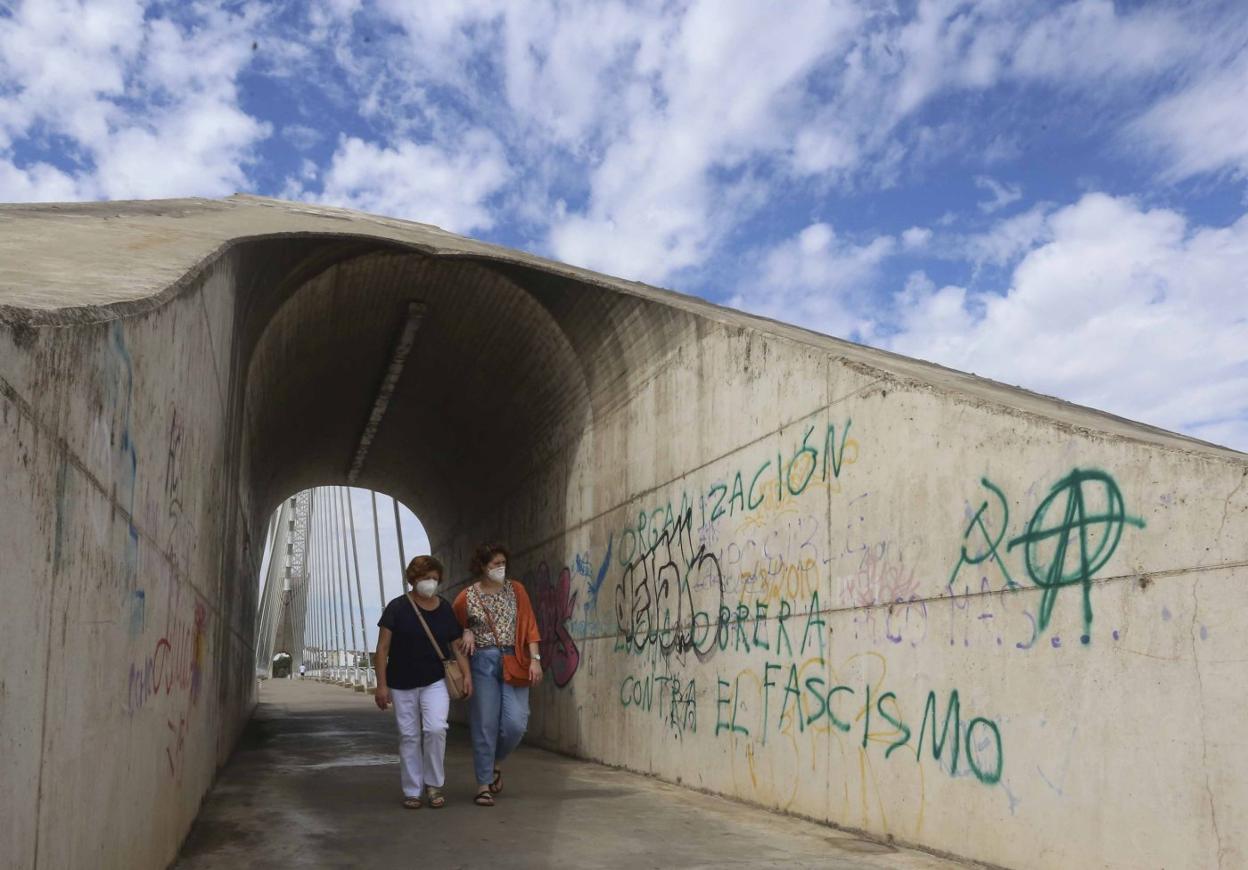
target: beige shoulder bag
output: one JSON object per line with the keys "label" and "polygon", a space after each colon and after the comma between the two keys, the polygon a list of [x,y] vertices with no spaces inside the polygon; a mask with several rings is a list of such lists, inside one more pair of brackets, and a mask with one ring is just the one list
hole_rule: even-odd
{"label": "beige shoulder bag", "polygon": [[442,648],[431,631],[419,607],[409,595],[405,595],[415,612],[434,649],[441,659],[444,670],[444,677],[449,697],[453,700],[460,700],[467,696],[466,679],[458,661],[443,654]]}

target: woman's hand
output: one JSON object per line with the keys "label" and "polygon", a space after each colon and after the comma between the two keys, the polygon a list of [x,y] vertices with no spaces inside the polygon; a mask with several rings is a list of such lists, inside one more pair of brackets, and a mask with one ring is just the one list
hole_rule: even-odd
{"label": "woman's hand", "polygon": [[390,691],[387,686],[379,685],[375,690],[374,694],[375,702],[380,710],[385,711],[391,702],[391,698]]}
{"label": "woman's hand", "polygon": [[465,629],[460,640],[462,650],[465,656],[471,657],[475,650],[475,636],[471,629]]}
{"label": "woman's hand", "polygon": [[529,673],[530,684],[534,686],[538,685],[542,680],[543,672],[542,667],[540,662],[536,660],[530,660]]}
{"label": "woman's hand", "polygon": [[470,675],[466,674],[464,684],[465,691],[464,700],[471,699],[473,692],[473,683]]}

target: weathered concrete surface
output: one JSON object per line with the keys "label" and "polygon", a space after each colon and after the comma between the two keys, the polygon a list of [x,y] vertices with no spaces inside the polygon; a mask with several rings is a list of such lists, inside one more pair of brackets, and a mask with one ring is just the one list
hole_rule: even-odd
{"label": "weathered concrete surface", "polygon": [[240,867],[421,867],[468,868],[491,864],[513,868],[656,868],[771,867],[864,870],[871,867],[934,870],[967,865],[866,840],[810,822],[773,816],[748,806],[669,785],[658,780],[522,747],[508,764],[504,791],[492,810],[474,806],[470,748],[465,730],[453,728],[447,753],[447,805],[440,811],[402,809],[393,713],[381,714],[366,697],[310,681],[277,680],[264,683],[254,720],[208,798],[175,866],[179,870],[236,870]]}
{"label": "weathered concrete surface", "polygon": [[171,858],[250,710],[256,567],[265,518],[278,500],[305,486],[343,483],[409,300],[425,302],[428,315],[358,482],[400,497],[418,513],[457,577],[479,537],[505,537],[540,609],[550,680],[535,693],[531,739],[542,745],[798,815],[1010,867],[1234,867],[1248,864],[1244,664],[1248,654],[1248,456],[1026,392],[414,225],[335,210],[245,199],[0,208],[0,480],[2,576],[0,718],[0,839],[11,866],[159,867]]}

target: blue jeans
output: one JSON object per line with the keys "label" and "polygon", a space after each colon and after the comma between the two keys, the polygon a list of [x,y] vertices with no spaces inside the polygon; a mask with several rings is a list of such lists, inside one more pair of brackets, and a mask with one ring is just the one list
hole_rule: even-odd
{"label": "blue jeans", "polygon": [[471,659],[473,693],[469,701],[470,723],[476,780],[479,786],[493,782],[495,764],[504,760],[520,742],[526,729],[529,715],[529,688],[507,685],[503,680],[502,650],[493,647],[477,649]]}

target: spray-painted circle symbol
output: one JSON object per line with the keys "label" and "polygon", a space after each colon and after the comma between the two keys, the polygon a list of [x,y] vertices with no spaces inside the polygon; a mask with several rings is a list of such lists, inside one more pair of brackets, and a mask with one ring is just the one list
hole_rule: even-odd
{"label": "spray-painted circle symbol", "polygon": [[[1114,554],[1126,525],[1144,526],[1143,520],[1126,515],[1122,493],[1116,483],[1105,471],[1076,469],[1057,482],[1035,511],[1025,534],[1011,541],[1008,548],[1023,544],[1027,572],[1034,583],[1045,589],[1038,620],[1038,630],[1043,631],[1048,625],[1057,592],[1062,587],[1079,583],[1083,585],[1085,636],[1091,622],[1090,586],[1095,573],[1107,564]],[[1054,509],[1060,504],[1060,520]]]}
{"label": "spray-painted circle symbol", "polygon": [[[1087,581],[1110,560],[1117,546],[1127,519],[1121,492],[1115,482],[1104,472],[1077,469],[1056,484],[1034,513],[1025,535],[1011,543],[1023,542],[1025,546],[1025,563],[1032,580],[1039,586],[1056,587]],[[1051,511],[1061,496],[1065,496],[1064,510],[1060,521],[1046,526]],[[1101,513],[1089,515],[1089,504],[1104,508]],[[1077,558],[1071,559],[1072,544]]]}

